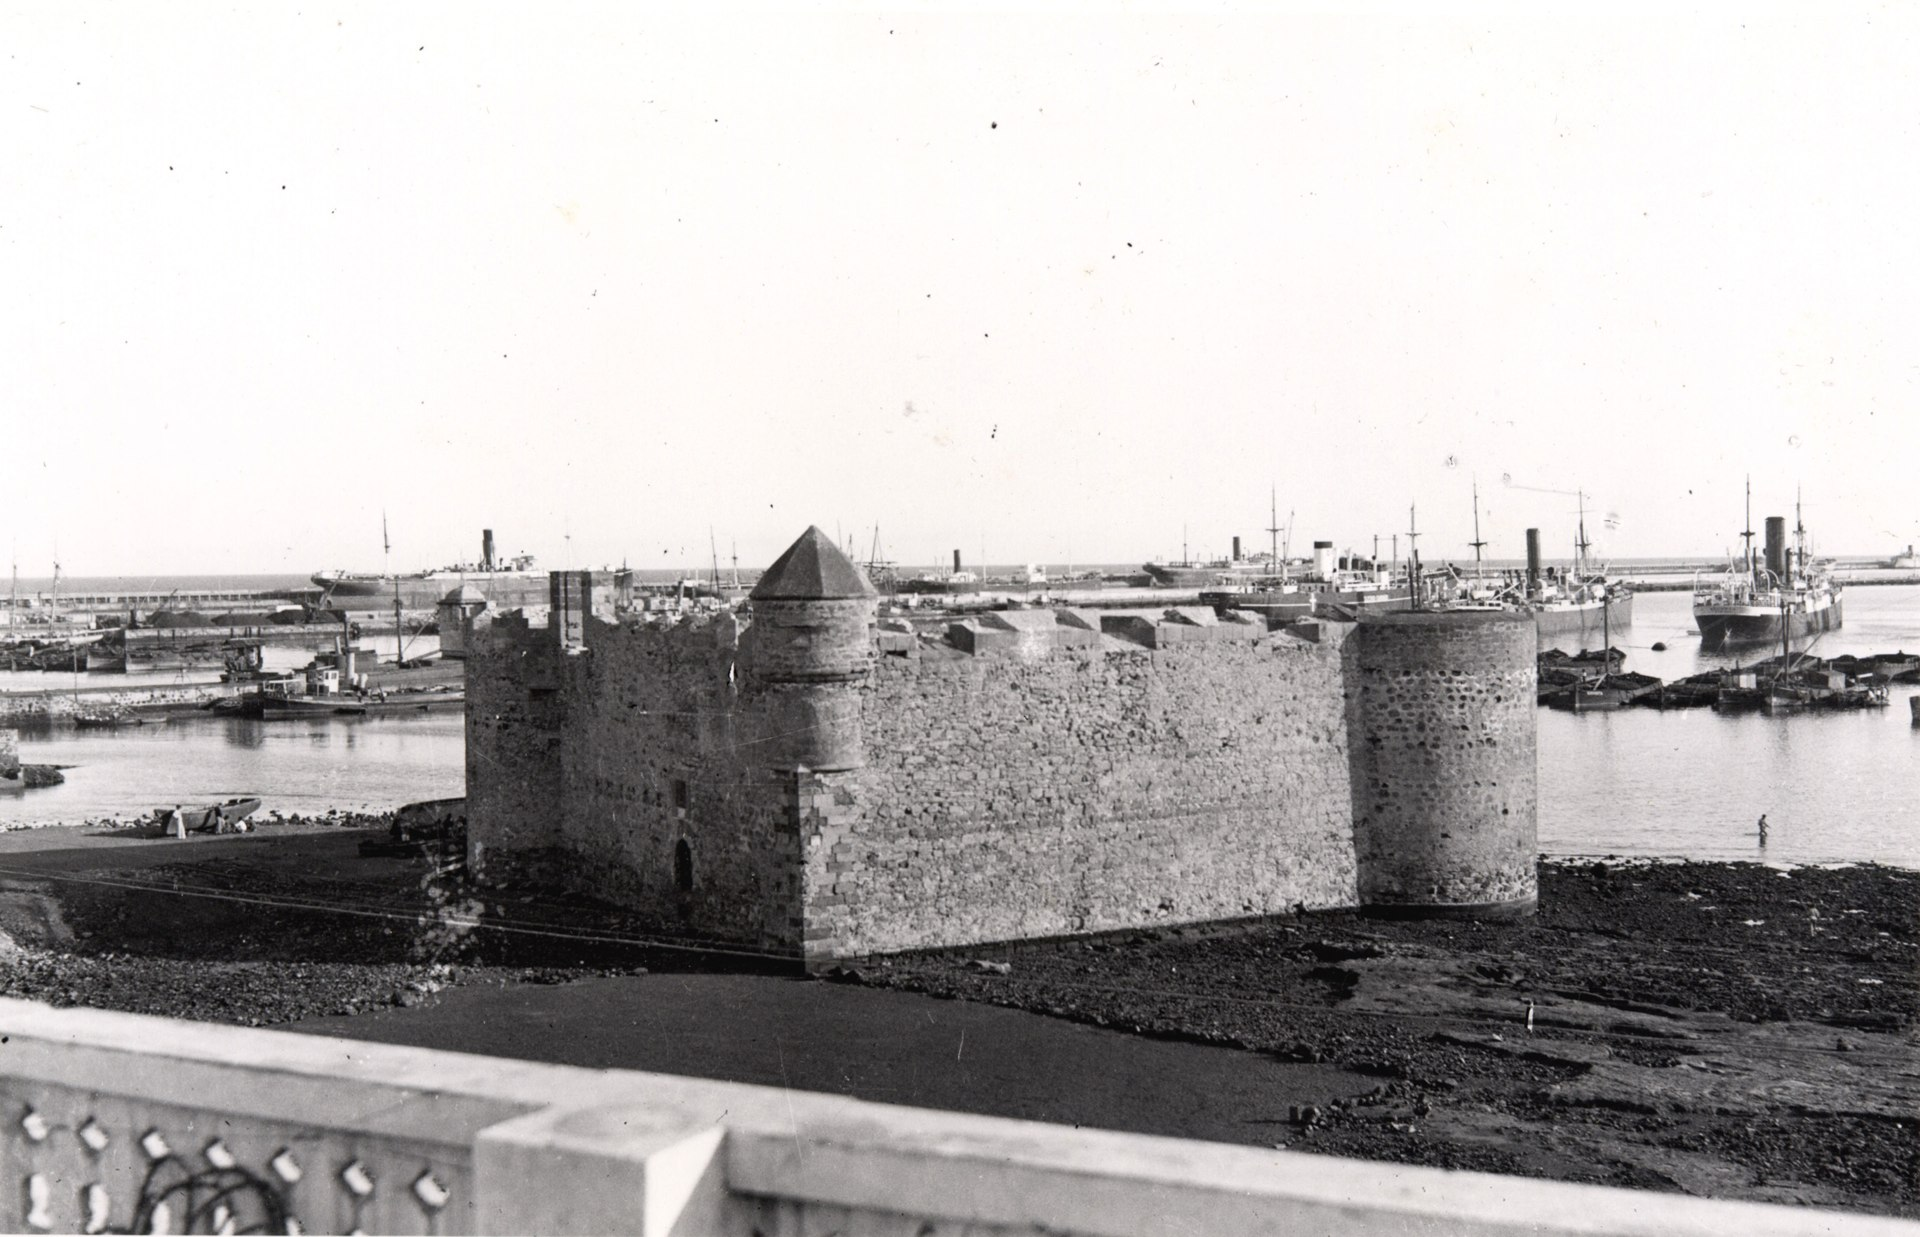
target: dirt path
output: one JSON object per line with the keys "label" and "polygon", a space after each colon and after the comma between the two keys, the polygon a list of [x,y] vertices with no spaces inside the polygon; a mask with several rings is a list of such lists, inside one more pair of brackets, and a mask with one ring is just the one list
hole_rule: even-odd
{"label": "dirt path", "polygon": [[652,974],[587,979],[560,985],[459,986],[429,1005],[292,1023],[291,1030],[600,1068],[629,1068],[850,1095],[867,1100],[1147,1133],[1266,1145],[1286,1139],[1289,1109],[1362,1094],[1375,1080],[1331,1066],[1281,1062],[1242,1052],[1148,1039],[993,1006],[765,975]]}

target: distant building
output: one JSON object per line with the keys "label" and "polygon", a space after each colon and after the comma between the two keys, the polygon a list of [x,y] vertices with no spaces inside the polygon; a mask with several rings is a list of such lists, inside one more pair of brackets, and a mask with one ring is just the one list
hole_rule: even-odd
{"label": "distant building", "polygon": [[436,606],[436,615],[442,656],[454,659],[465,659],[474,621],[488,609],[489,603],[485,595],[471,584],[462,583],[439,600]]}

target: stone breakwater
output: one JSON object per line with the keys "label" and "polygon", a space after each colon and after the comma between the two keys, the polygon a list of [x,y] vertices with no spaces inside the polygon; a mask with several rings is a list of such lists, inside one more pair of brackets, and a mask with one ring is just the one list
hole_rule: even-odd
{"label": "stone breakwater", "polygon": [[164,714],[171,711],[194,712],[236,694],[241,689],[233,684],[211,683],[175,686],[89,688],[62,690],[17,691],[0,694],[0,726],[28,729],[70,722],[78,715],[95,712]]}

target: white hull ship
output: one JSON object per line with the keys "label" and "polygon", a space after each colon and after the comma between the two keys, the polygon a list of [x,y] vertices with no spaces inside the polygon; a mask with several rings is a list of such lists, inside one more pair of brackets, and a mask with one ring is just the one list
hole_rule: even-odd
{"label": "white hull ship", "polygon": [[1414,590],[1408,579],[1372,561],[1349,555],[1336,560],[1331,542],[1316,542],[1314,562],[1297,578],[1289,572],[1241,584],[1202,590],[1199,602],[1220,609],[1234,609],[1261,614],[1273,625],[1310,617],[1355,618],[1358,614],[1410,609]]}
{"label": "white hull ship", "polygon": [[315,573],[309,578],[334,605],[363,599],[389,605],[397,598],[407,608],[431,607],[447,594],[465,584],[479,590],[496,609],[545,604],[549,598],[549,573],[534,568],[531,554],[495,560],[491,530],[484,530],[481,561],[473,564],[462,564],[410,573],[332,571]]}

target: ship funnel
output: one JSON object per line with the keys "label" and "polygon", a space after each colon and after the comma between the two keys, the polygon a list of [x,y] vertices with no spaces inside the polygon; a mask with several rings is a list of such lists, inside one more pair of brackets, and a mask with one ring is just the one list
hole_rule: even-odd
{"label": "ship funnel", "polygon": [[1767,570],[1780,579],[1787,575],[1786,552],[1786,529],[1784,517],[1765,518],[1765,562]]}
{"label": "ship funnel", "polygon": [[1525,529],[1527,586],[1530,591],[1538,590],[1541,570],[1540,532],[1537,528]]}
{"label": "ship funnel", "polygon": [[961,551],[956,548],[953,552],[952,556],[953,566],[953,571],[958,574],[962,569]]}
{"label": "ship funnel", "polygon": [[481,564],[483,571],[490,572],[494,571],[494,546],[493,531],[489,529],[483,529]]}
{"label": "ship funnel", "polygon": [[1334,575],[1335,567],[1333,543],[1329,541],[1314,541],[1315,572],[1323,579],[1330,579]]}
{"label": "ship funnel", "polygon": [[1232,537],[1232,561],[1241,561],[1242,555],[1241,538],[1236,535]]}

